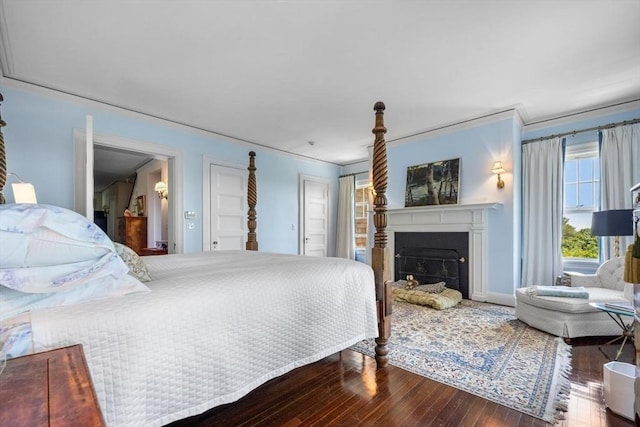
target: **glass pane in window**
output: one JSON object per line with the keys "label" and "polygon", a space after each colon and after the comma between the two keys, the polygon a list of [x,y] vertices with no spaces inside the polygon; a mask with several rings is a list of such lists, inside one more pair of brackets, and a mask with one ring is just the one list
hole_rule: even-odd
{"label": "glass pane in window", "polygon": [[363,205],[361,204],[356,206],[356,210],[355,214],[357,218],[359,218],[366,217],[367,212],[366,205]]}
{"label": "glass pane in window", "polygon": [[593,158],[594,177],[595,180],[599,180],[600,178],[599,160],[598,159],[596,156],[595,158]]}
{"label": "glass pane in window", "polygon": [[579,183],[579,205],[582,207],[594,207],[593,194],[593,183]]}
{"label": "glass pane in window", "polygon": [[585,158],[579,160],[579,177],[580,181],[591,181],[593,178],[593,158]]}
{"label": "glass pane in window", "polygon": [[357,235],[355,239],[356,243],[356,247],[359,248],[366,248],[367,246],[366,241],[366,237],[357,237]]}
{"label": "glass pane in window", "polygon": [[356,202],[363,202],[365,201],[365,197],[364,192],[365,194],[364,188],[359,188],[357,189],[356,190]]}
{"label": "glass pane in window", "polygon": [[577,162],[574,160],[569,160],[565,162],[564,179],[565,183],[577,182]]}
{"label": "glass pane in window", "polygon": [[575,208],[577,203],[577,184],[565,184],[564,189],[564,208],[566,209]]}

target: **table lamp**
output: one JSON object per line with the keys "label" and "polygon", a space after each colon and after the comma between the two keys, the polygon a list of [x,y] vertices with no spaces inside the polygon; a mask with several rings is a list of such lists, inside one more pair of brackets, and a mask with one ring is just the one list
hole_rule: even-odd
{"label": "table lamp", "polygon": [[614,236],[614,256],[618,257],[620,253],[619,249],[620,241],[619,236],[629,236],[633,235],[633,209],[616,209],[597,212],[593,212],[591,232],[592,236]]}

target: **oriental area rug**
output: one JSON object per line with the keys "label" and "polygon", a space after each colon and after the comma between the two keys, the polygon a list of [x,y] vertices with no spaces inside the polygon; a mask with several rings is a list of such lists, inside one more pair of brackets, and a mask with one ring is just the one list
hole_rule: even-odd
{"label": "oriental area rug", "polygon": [[[465,391],[548,422],[563,418],[570,388],[567,378],[571,371],[571,349],[561,339],[529,327],[515,318],[515,308],[463,300],[459,305],[446,310],[435,310],[431,308],[402,302],[393,302],[392,335],[388,344],[390,364]],[[374,340],[365,340],[351,347],[355,351],[374,357]]]}

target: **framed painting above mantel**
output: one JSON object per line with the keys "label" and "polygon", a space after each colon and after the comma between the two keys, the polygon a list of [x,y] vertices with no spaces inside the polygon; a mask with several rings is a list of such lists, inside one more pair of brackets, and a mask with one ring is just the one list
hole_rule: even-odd
{"label": "framed painting above mantel", "polygon": [[439,161],[408,167],[407,171],[405,201],[405,207],[437,205],[452,204],[458,204],[460,165],[460,158],[447,160]]}

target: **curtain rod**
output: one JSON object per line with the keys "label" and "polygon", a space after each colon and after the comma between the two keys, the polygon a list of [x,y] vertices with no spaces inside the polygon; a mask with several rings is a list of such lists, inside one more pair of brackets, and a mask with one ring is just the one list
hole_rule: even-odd
{"label": "curtain rod", "polygon": [[620,126],[633,124],[640,123],[640,117],[635,119],[594,127],[555,134],[548,136],[525,140],[521,141],[522,145],[534,142],[540,141],[557,137],[562,137],[568,135],[574,135],[580,133],[592,131],[601,131],[599,130],[614,128]]}
{"label": "curtain rod", "polygon": [[340,174],[339,178],[351,176],[354,176],[366,173],[368,173],[368,171],[364,171],[360,172],[352,173],[341,175]]}

